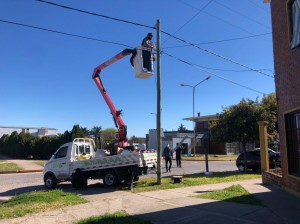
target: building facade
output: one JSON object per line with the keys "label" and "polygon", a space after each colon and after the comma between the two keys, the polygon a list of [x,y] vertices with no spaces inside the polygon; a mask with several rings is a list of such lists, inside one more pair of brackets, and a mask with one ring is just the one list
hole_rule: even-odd
{"label": "building facade", "polygon": [[269,2],[271,7],[272,23],[273,41],[274,57],[275,77],[276,93],[278,109],[278,122],[280,137],[280,145],[282,169],[282,186],[289,190],[300,193],[300,91],[300,34],[300,0],[265,0],[265,2]]}
{"label": "building facade", "polygon": [[19,133],[23,132],[24,133],[29,133],[34,136],[57,136],[58,132],[58,130],[53,128],[49,128],[43,127],[39,128],[33,127],[16,127],[0,126],[0,139],[4,134],[9,135],[13,132],[15,131]]}

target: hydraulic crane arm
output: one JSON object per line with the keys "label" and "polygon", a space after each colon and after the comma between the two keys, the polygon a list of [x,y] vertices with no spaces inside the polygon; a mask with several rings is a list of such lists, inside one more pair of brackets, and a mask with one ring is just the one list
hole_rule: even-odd
{"label": "hydraulic crane arm", "polygon": [[127,139],[127,127],[124,123],[121,117],[121,114],[122,110],[116,110],[116,109],[113,103],[103,85],[102,81],[100,77],[100,73],[103,69],[107,67],[126,56],[132,53],[134,51],[130,49],[126,49],[116,55],[112,58],[95,68],[92,77],[106,102],[108,106],[109,107],[115,123],[118,130],[118,135],[117,133],[116,139],[118,142],[118,146],[122,147],[126,145]]}

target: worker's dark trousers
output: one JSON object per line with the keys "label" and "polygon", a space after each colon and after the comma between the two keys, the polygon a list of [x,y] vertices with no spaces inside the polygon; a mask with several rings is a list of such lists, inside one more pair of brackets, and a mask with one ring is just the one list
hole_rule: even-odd
{"label": "worker's dark trousers", "polygon": [[151,52],[149,51],[144,50],[142,51],[143,63],[143,68],[145,68],[149,71],[152,71],[151,60]]}
{"label": "worker's dark trousers", "polygon": [[181,156],[176,156],[176,159],[177,167],[181,167]]}
{"label": "worker's dark trousers", "polygon": [[[166,172],[170,171],[168,172],[172,171],[170,170],[172,165],[172,158],[170,157],[165,157]],[[169,167],[168,165],[169,162]]]}

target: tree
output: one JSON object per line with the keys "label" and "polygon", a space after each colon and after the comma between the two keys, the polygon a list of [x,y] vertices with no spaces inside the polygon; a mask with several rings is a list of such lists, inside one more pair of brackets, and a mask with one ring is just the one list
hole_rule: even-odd
{"label": "tree", "polygon": [[181,124],[178,129],[178,131],[186,131],[187,130],[185,126],[181,123]]}
{"label": "tree", "polygon": [[88,132],[87,128],[83,128],[77,124],[78,125],[74,125],[72,130],[71,133],[72,139],[77,138],[81,138],[88,137],[89,135],[89,130]]}
{"label": "tree", "polygon": [[90,134],[94,136],[96,145],[96,149],[97,149],[102,147],[101,140],[101,135],[102,127],[100,126],[95,126],[91,129]]}
{"label": "tree", "polygon": [[245,164],[246,164],[245,170],[247,171],[246,156],[246,145],[248,142],[252,142],[259,139],[259,133],[257,121],[261,120],[263,110],[257,100],[255,101],[242,99],[239,104],[228,107],[223,109],[223,113],[219,114],[219,120],[212,122],[210,125],[211,138],[215,141],[220,142],[239,142],[242,144],[242,148],[244,155]]}
{"label": "tree", "polygon": [[271,93],[263,97],[261,104],[263,111],[262,118],[264,121],[268,121],[268,125],[267,128],[269,141],[279,141],[278,121],[278,113],[276,97],[275,93]]}
{"label": "tree", "polygon": [[113,143],[116,138],[116,135],[118,131],[116,130],[118,129],[112,128],[107,128],[102,131],[101,138],[103,146],[106,146]]}

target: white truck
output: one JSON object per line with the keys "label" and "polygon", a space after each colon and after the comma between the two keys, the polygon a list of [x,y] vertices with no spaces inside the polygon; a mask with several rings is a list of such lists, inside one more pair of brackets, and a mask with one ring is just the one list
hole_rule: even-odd
{"label": "white truck", "polygon": [[71,181],[73,188],[82,188],[87,186],[87,179],[102,179],[105,186],[113,186],[123,181],[128,182],[133,180],[137,181],[142,174],[147,174],[148,167],[155,167],[157,159],[156,152],[152,151],[134,152],[130,152],[126,154],[119,154],[110,156],[103,153],[98,153],[95,149],[95,144],[93,139],[87,138],[76,138],[71,142],[64,144],[56,151],[45,165],[43,172],[44,183],[46,188],[51,189],[55,188],[59,182],[67,181]]}

